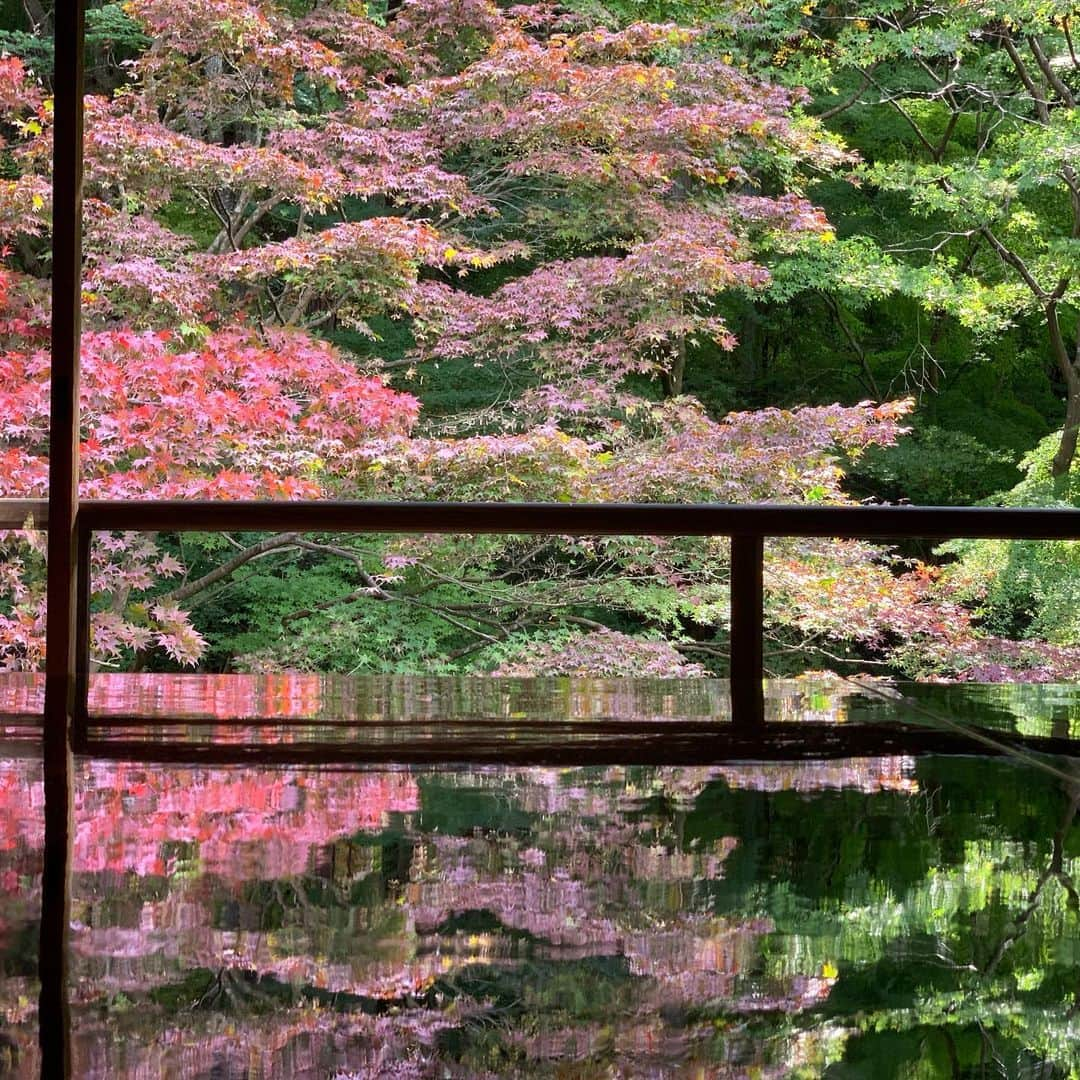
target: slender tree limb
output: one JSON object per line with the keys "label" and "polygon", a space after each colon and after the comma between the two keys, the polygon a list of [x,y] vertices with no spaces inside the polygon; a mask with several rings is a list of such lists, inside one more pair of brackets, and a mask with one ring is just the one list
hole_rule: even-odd
{"label": "slender tree limb", "polygon": [[1003,48],[1036,107],[1040,120],[1045,123],[1049,121],[1049,108],[1048,103],[1039,87],[1035,83],[1026,65],[1015,46],[1009,33],[1002,28],[997,34]]}
{"label": "slender tree limb", "polygon": [[1037,281],[1024,261],[1017,253],[1001,242],[988,225],[982,225],[979,230],[1002,260],[1012,267],[1017,272],[1036,298],[1045,303],[1054,298]]}
{"label": "slender tree limb", "polygon": [[232,237],[232,241],[235,247],[239,246],[251,230],[272,210],[284,200],[278,196],[270,196],[256,204],[245,219],[236,226]]}
{"label": "slender tree limb", "polygon": [[[866,88],[871,85],[871,77],[863,70],[860,74],[862,82],[855,92],[839,103],[817,114],[816,117],[819,121],[824,122],[829,120],[851,108],[858,102]],[[878,65],[874,64],[868,69],[872,72]]]}
{"label": "slender tree limb", "polygon": [[1069,54],[1074,68],[1080,71],[1080,60],[1075,49],[1071,33],[1069,16],[1062,19],[1062,28]]}
{"label": "slender tree limb", "polygon": [[1046,54],[1038,37],[1034,35],[1028,35],[1026,40],[1040,70],[1061,101],[1071,108],[1076,108],[1076,99],[1071,90],[1058,75]]}
{"label": "slender tree limb", "polygon": [[861,372],[861,380],[876,401],[882,401],[881,390],[869,365],[864,349],[844,320],[838,303],[834,297],[827,293],[823,293],[823,298],[833,317],[834,321],[841,331],[850,348],[857,358]]}
{"label": "slender tree limb", "polygon": [[297,533],[288,532],[269,537],[244,549],[228,560],[196,580],[185,583],[166,595],[165,600],[179,602],[183,602],[228,577],[241,567],[252,560],[272,551],[296,546],[299,537]]}

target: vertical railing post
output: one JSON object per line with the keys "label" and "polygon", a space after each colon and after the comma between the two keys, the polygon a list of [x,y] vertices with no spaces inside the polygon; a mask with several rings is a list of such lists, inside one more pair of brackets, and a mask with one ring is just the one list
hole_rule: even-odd
{"label": "vertical railing post", "polygon": [[90,662],[90,612],[91,572],[90,559],[92,532],[82,522],[77,520],[76,527],[76,562],[75,635],[74,658],[75,684],[72,717],[72,747],[77,752],[85,751],[87,741]]}
{"label": "vertical railing post", "polygon": [[75,686],[75,648],[79,434],[79,358],[81,295],[83,71],[84,0],[57,0],[54,13],[55,74],[54,78],[51,373],[46,655],[46,688],[43,737],[45,843],[39,949],[39,1036],[43,1076],[55,1077],[71,1075],[70,1026],[67,986],[73,798],[71,741]]}
{"label": "vertical railing post", "polygon": [[731,537],[730,634],[730,684],[733,722],[741,727],[758,727],[764,723],[763,658],[763,536],[755,534],[738,534]]}

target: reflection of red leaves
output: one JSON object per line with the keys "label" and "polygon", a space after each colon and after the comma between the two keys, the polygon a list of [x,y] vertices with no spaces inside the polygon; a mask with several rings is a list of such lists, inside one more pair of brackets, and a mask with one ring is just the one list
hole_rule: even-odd
{"label": "reflection of red leaves", "polygon": [[[73,866],[74,873],[112,872],[154,876],[168,874],[175,864],[168,845],[195,844],[191,854],[203,871],[230,880],[289,876],[311,871],[313,858],[326,845],[361,830],[376,831],[386,826],[390,814],[416,811],[419,795],[415,780],[408,773],[321,773],[298,769],[156,769],[134,764],[91,762],[78,783]],[[0,853],[22,852],[38,859],[44,840],[40,764],[32,760],[10,760],[0,772]],[[18,892],[21,874],[30,871],[8,866],[0,870],[0,891]]]}
{"label": "reflection of red leaves", "polygon": [[[73,869],[76,873],[107,871],[162,876],[174,866],[163,845],[194,844],[190,855],[204,871],[229,880],[286,877],[311,871],[314,854],[333,841],[362,829],[374,831],[386,826],[390,813],[408,813],[418,808],[418,790],[411,776],[401,773],[320,774],[312,771],[281,769],[152,769],[131,764],[93,763],[79,800]],[[134,828],[121,825],[124,820],[138,823]]]}

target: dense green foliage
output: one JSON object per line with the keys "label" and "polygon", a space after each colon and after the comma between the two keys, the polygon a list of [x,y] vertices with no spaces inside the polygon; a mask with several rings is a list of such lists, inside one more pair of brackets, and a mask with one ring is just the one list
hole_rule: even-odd
{"label": "dense green foliage", "polygon": [[[752,69],[811,91],[807,109],[840,135],[861,159],[848,180],[826,179],[809,189],[836,229],[837,245],[776,273],[787,289],[783,304],[757,303],[742,346],[750,393],[761,393],[763,377],[770,400],[862,391],[876,397],[899,386],[919,397],[914,438],[868,454],[854,477],[860,493],[926,504],[1076,505],[1073,454],[1078,413],[1080,226],[1077,9],[1069,2],[923,4],[779,0],[644,4],[617,1],[581,7],[618,24],[663,9],[665,17],[710,26],[718,44]],[[1072,544],[987,544],[948,545],[941,557],[961,556],[956,582],[996,631],[1078,642],[1074,553]],[[813,319],[817,333],[792,333]]]}

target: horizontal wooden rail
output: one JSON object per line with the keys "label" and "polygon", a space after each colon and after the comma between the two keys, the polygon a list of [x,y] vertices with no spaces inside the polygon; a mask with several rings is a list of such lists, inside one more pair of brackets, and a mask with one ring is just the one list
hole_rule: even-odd
{"label": "horizontal wooden rail", "polygon": [[[352,501],[287,502],[283,501],[209,502],[83,500],[79,511],[83,526],[89,530],[176,531],[269,531],[305,529],[313,531],[471,533],[551,533],[559,535],[718,535],[805,536],[880,539],[901,538],[1080,539],[1080,510],[1035,508],[957,507],[664,504],[453,503],[395,503]],[[0,528],[21,529],[31,518],[36,529],[48,526],[48,500],[0,499]]]}
{"label": "horizontal wooden rail", "polygon": [[446,503],[430,502],[318,501],[199,502],[91,500],[81,503],[77,518],[77,609],[74,738],[76,746],[86,748],[88,736],[90,543],[93,532],[118,530],[161,532],[200,531],[294,531],[372,533],[695,536],[727,535],[732,539],[731,581],[730,668],[733,732],[762,732],[764,719],[762,631],[763,619],[763,547],[767,537],[827,537],[873,539],[923,538],[1080,539],[1080,510],[1029,508],[678,504]]}
{"label": "horizontal wooden rail", "polygon": [[[141,737],[133,731],[124,733],[117,724],[99,728],[94,721],[85,751],[96,757],[133,761],[239,765],[298,764],[382,767],[393,765],[448,766],[490,764],[509,766],[660,765],[698,766],[751,761],[810,761],[886,755],[971,754],[975,745],[967,735],[900,722],[885,724],[828,724],[810,721],[804,723],[768,722],[756,728],[715,723],[692,732],[669,729],[668,722],[627,725],[621,734],[596,735],[586,723],[569,733],[563,724],[546,736],[523,739],[512,721],[480,738],[476,732],[450,733],[441,738],[407,738],[390,743],[353,738],[327,742],[229,743],[161,740],[152,729]],[[978,753],[996,757],[1024,752],[1078,757],[1080,740],[1058,737],[1030,737],[994,732],[996,746],[979,745]],[[132,724],[146,724],[145,720],[134,718]]]}
{"label": "horizontal wooden rail", "polygon": [[915,538],[1080,539],[1080,510],[1032,508],[777,505],[771,504],[641,504],[481,503],[326,501],[197,502],[88,500],[80,503],[80,524],[88,530],[201,531],[333,531],[374,533],[481,533],[579,535],[652,535],[659,536],[743,535],[865,538]]}

